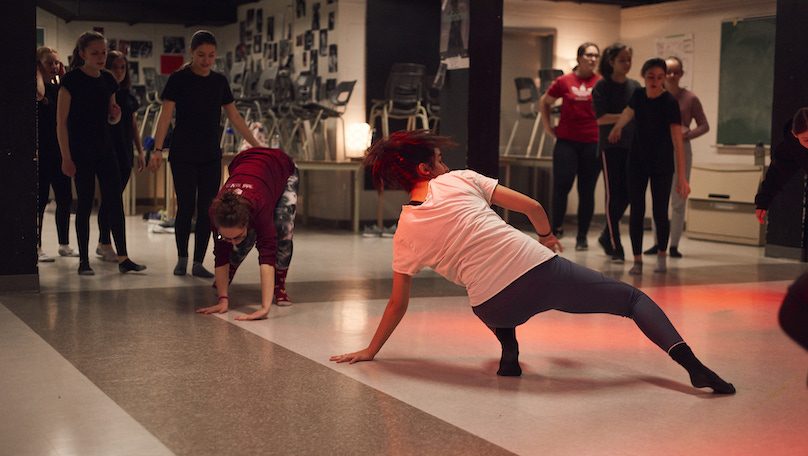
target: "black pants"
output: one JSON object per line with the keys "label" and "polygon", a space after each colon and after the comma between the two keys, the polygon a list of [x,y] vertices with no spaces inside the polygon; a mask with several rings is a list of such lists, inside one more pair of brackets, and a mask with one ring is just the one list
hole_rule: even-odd
{"label": "black pants", "polygon": [[207,163],[199,164],[171,162],[171,167],[177,199],[177,212],[175,222],[175,235],[178,257],[188,258],[188,247],[191,229],[191,222],[195,211],[197,216],[194,229],[195,241],[193,261],[201,263],[204,259],[211,235],[211,229],[208,210],[219,189],[222,173],[220,160],[215,160]]}
{"label": "black pants", "polygon": [[100,189],[102,204],[106,206],[106,215],[115,243],[115,248],[119,256],[127,256],[123,207],[120,188],[121,184],[120,173],[116,157],[110,153],[108,156],[96,161],[76,163],[75,183],[77,195],[76,227],[80,258],[80,262],[88,262],[89,256],[88,248],[90,231],[90,217],[95,191],[95,182],[97,177]]}
{"label": "black pants", "polygon": [[534,315],[551,309],[574,314],[605,313],[631,318],[648,338],[663,350],[667,351],[683,339],[657,304],[641,291],[625,283],[606,277],[601,273],[576,264],[562,257],[557,256],[528,271],[490,299],[472,308],[474,312],[487,326],[494,328],[512,328],[522,324]]}
{"label": "black pants", "polygon": [[660,251],[665,251],[668,245],[670,230],[670,222],[668,216],[668,212],[673,173],[669,172],[652,173],[639,167],[634,168],[630,166],[629,179],[629,198],[631,206],[630,215],[630,235],[633,254],[637,256],[642,254],[646,191],[650,180],[653,220],[656,227],[656,245]]}
{"label": "black pants", "polygon": [[606,232],[609,237],[613,249],[622,249],[620,237],[620,222],[629,204],[629,197],[627,180],[628,176],[628,156],[629,150],[625,148],[606,148],[601,153],[601,158],[606,194]]}
{"label": "black pants", "polygon": [[40,151],[38,175],[39,187],[38,214],[38,246],[42,246],[41,239],[42,227],[45,209],[49,201],[50,189],[52,186],[56,203],[55,219],[59,245],[69,245],[69,223],[72,198],[71,179],[61,172],[61,161],[58,150],[45,153]]}
{"label": "black pants", "polygon": [[[110,231],[110,226],[107,213],[108,211],[107,206],[102,199],[98,214],[99,240],[99,244],[111,244]],[[128,183],[131,175],[132,165],[122,159],[122,157],[118,157],[119,171],[120,180],[121,184],[120,189],[120,193],[122,194]]]}
{"label": "black pants", "polygon": [[594,210],[594,192],[601,166],[597,157],[597,143],[585,143],[558,139],[553,152],[553,181],[552,214],[553,229],[557,230],[562,227],[566,213],[568,194],[577,175],[577,186],[579,202],[578,207],[578,238],[586,237]]}
{"label": "black pants", "polygon": [[805,349],[808,350],[808,272],[803,274],[790,286],[781,306],[778,317],[779,323],[784,332]]}

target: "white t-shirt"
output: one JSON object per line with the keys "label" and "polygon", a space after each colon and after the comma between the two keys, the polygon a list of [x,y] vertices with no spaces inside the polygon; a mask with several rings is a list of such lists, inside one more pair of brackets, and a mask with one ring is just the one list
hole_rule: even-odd
{"label": "white t-shirt", "polygon": [[535,239],[505,223],[489,205],[498,181],[469,170],[448,172],[431,180],[425,201],[419,206],[407,205],[403,206],[394,240],[393,259],[393,271],[413,276],[424,267],[428,267],[455,283],[466,287],[471,305],[475,306],[491,298],[529,270],[555,256],[554,252],[541,244]]}

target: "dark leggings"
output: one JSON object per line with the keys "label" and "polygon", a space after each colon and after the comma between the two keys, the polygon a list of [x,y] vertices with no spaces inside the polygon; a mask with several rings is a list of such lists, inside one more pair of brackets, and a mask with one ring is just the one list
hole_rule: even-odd
{"label": "dark leggings", "polygon": [[[102,201],[98,212],[99,244],[111,244],[110,231],[110,225],[107,219],[107,207],[102,199]],[[120,193],[122,194],[128,183],[131,175],[132,166],[125,162],[124,163],[119,156],[119,175],[121,179]]]}
{"label": "dark leggings", "polygon": [[633,254],[637,256],[642,254],[642,249],[644,225],[646,191],[650,179],[653,220],[656,227],[656,245],[660,251],[665,251],[668,245],[670,230],[670,222],[668,216],[668,212],[673,173],[657,173],[653,174],[637,169],[631,169],[628,181],[629,187],[629,198],[631,206],[630,215],[630,235]]}
{"label": "dark leggings", "polygon": [[577,175],[578,207],[578,231],[577,236],[581,238],[586,237],[594,210],[594,192],[601,166],[597,158],[597,143],[585,143],[558,139],[553,152],[553,181],[552,214],[553,227],[556,231],[562,227],[566,213],[568,196]]}
{"label": "dark leggings", "polygon": [[191,221],[195,211],[197,215],[194,229],[195,241],[193,261],[201,263],[204,259],[211,234],[211,229],[208,211],[211,204],[218,191],[222,172],[220,159],[208,163],[200,164],[178,163],[172,162],[171,167],[177,199],[177,210],[175,224],[175,235],[178,257],[188,258],[188,247],[191,230]]}
{"label": "dark leggings", "polygon": [[[49,201],[50,188],[53,188],[56,205],[55,220],[59,245],[69,245],[69,223],[72,198],[71,179],[61,172],[61,161],[58,157],[58,150],[49,154],[40,153],[38,176],[39,181],[38,220],[38,247],[42,245],[41,238],[43,221],[45,209]],[[46,156],[55,154],[56,158],[46,158]]]}
{"label": "dark leggings", "polygon": [[627,284],[607,277],[602,274],[571,262],[562,257],[556,256],[529,271],[510,284],[491,299],[473,308],[474,313],[488,326],[494,328],[511,328],[522,324],[534,315],[549,310],[580,314],[593,313],[605,313],[631,318],[648,338],[663,350],[667,351],[674,345],[683,340],[659,306],[641,291]]}
{"label": "dark leggings", "polygon": [[[278,239],[277,246],[275,270],[288,270],[292,259],[293,249],[294,220],[296,213],[296,207],[299,184],[299,173],[296,167],[294,172],[288,179],[283,193],[277,202],[274,213],[274,222]],[[246,239],[232,249],[230,256],[229,281],[232,281],[237,269],[255,245],[256,237],[254,229],[249,231]]]}
{"label": "dark leggings", "polygon": [[75,182],[77,198],[76,229],[81,262],[89,262],[88,248],[90,233],[90,217],[95,191],[95,181],[97,176],[103,204],[107,206],[107,218],[115,243],[116,252],[120,256],[127,256],[125,233],[125,227],[118,166],[116,158],[112,154],[94,162],[76,163],[76,169]]}
{"label": "dark leggings", "polygon": [[796,279],[794,283],[790,286],[781,306],[778,317],[779,323],[784,332],[805,349],[808,350],[808,271]]}
{"label": "dark leggings", "polygon": [[629,200],[627,178],[627,160],[629,150],[624,148],[607,148],[602,151],[601,158],[606,194],[606,232],[610,240],[613,249],[622,249],[620,234],[620,221],[628,206]]}

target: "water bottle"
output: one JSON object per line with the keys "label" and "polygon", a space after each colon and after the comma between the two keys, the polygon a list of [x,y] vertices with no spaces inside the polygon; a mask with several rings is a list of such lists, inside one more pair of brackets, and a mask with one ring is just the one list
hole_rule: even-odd
{"label": "water bottle", "polygon": [[272,137],[271,138],[270,144],[270,148],[275,149],[281,148],[280,147],[280,136],[278,133],[274,133]]}
{"label": "water bottle", "polygon": [[762,142],[758,142],[755,147],[754,152],[754,164],[758,166],[765,166],[765,150],[764,146]]}
{"label": "water bottle", "polygon": [[228,127],[225,132],[226,136],[225,145],[225,154],[236,154],[236,147],[235,132],[232,127]]}

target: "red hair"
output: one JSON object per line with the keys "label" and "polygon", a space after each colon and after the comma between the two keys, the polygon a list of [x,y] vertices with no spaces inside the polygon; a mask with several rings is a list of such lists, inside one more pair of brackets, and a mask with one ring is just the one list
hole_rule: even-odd
{"label": "red hair", "polygon": [[453,147],[457,145],[451,138],[434,134],[429,130],[417,130],[413,131],[399,131],[391,134],[389,138],[377,140],[369,149],[364,159],[364,166],[371,169],[373,183],[375,188],[401,189],[410,192],[417,182],[424,179],[418,173],[417,169],[419,164],[424,163],[432,168],[436,149]]}

